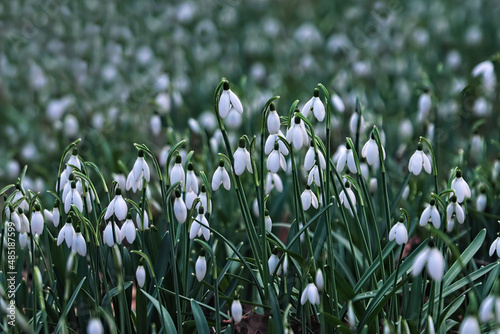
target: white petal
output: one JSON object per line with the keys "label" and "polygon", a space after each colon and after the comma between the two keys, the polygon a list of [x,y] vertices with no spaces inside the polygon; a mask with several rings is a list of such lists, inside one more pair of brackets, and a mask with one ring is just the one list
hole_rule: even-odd
{"label": "white petal", "polygon": [[311,146],[308,150],[305,157],[304,162],[304,169],[308,171],[314,166],[315,160],[315,154],[314,147]]}
{"label": "white petal", "polygon": [[493,295],[490,295],[484,299],[480,306],[478,314],[481,322],[486,323],[493,319],[493,311],[492,313],[494,303],[494,299]]}
{"label": "white petal", "polygon": [[57,246],[60,246],[65,239],[65,230],[66,226],[67,225],[63,226],[58,235],[57,242]]}
{"label": "white petal", "polygon": [[241,103],[238,97],[230,90],[229,91],[228,89],[229,93],[230,102],[235,110],[239,113],[243,113],[243,108]]}
{"label": "white petal", "polygon": [[194,200],[198,197],[197,196],[194,192],[191,191],[186,193],[186,202],[185,200],[186,208],[190,210],[191,210],[193,205]]}
{"label": "white petal", "polygon": [[302,148],[304,140],[303,139],[303,135],[302,133],[296,125],[293,134],[293,145],[296,150],[300,150]]}
{"label": "white petal", "polygon": [[203,280],[206,274],[207,268],[206,258],[203,256],[199,256],[195,264],[195,271],[197,279],[200,283]]}
{"label": "white petal", "polygon": [[477,320],[474,316],[467,316],[463,321],[459,329],[459,334],[480,334],[481,330],[479,324]]}
{"label": "white petal", "polygon": [[408,242],[408,233],[406,228],[403,223],[398,223],[400,224],[397,224],[396,241],[399,245],[401,245]]}
{"label": "white petal", "polygon": [[307,302],[308,298],[308,293],[309,285],[307,285],[305,289],[304,289],[302,294],[301,297],[301,304],[303,305]]}
{"label": "white petal", "polygon": [[318,200],[315,194],[311,191],[311,199],[312,203],[311,203],[313,207],[317,209],[319,205]]}
{"label": "white petal", "polygon": [[146,161],[144,161],[142,168],[143,166],[143,175],[144,179],[148,182],[150,181],[150,170],[148,165]]}
{"label": "white petal", "polygon": [[280,165],[284,172],[285,171],[286,173],[287,169],[287,165],[286,161],[284,157],[281,153],[279,153]]}
{"label": "white petal", "polygon": [[185,204],[181,197],[175,199],[173,209],[174,207],[174,213],[177,220],[181,224],[185,222],[187,218],[187,209]]}
{"label": "white petal", "polygon": [[222,182],[222,173],[220,168],[219,166],[215,172],[214,172],[212,180],[212,190],[215,191],[219,188]]}
{"label": "white petal", "polygon": [[272,111],[270,111],[267,121],[268,130],[270,134],[277,134],[280,128],[280,119],[278,114],[276,110]]}
{"label": "white petal", "polygon": [[452,202],[450,202],[447,207],[447,216],[446,218],[448,221],[452,219],[453,218],[453,214],[455,211],[455,207],[456,205]]}
{"label": "white petal", "polygon": [[357,168],[354,157],[354,154],[352,150],[347,150],[347,163],[349,170],[352,174],[357,174]]}
{"label": "white petal", "polygon": [[308,210],[311,205],[312,200],[311,198],[312,194],[311,190],[306,190],[308,189],[304,190],[301,196],[302,205],[304,210]]}
{"label": "white petal", "polygon": [[462,207],[458,204],[456,206],[456,217],[459,223],[462,224],[464,223],[465,217],[464,211]]}
{"label": "white petal", "polygon": [[322,102],[319,98],[316,98],[314,102],[314,107],[313,109],[314,115],[319,122],[321,122],[324,120],[325,116],[325,108]]}
{"label": "white petal", "polygon": [[283,190],[283,184],[281,179],[279,175],[277,174],[271,174],[273,180],[274,186],[275,184],[276,189],[278,192],[282,192]]}
{"label": "white petal", "polygon": [[420,218],[419,223],[420,226],[424,226],[428,223],[432,213],[431,211],[431,207],[430,205],[426,207],[422,213],[422,214]]}
{"label": "white petal", "polygon": [[275,142],[276,142],[277,136],[273,134],[270,134],[266,140],[264,150],[265,154],[268,155],[273,151]]}
{"label": "white petal", "polygon": [[136,236],[136,229],[134,223],[133,224],[132,220],[127,220],[123,225],[121,231],[121,233],[131,245],[135,240]]}
{"label": "white petal", "polygon": [[196,237],[201,227],[199,223],[195,220],[194,220],[191,226],[190,231],[189,237],[190,239],[194,239],[194,237]]}
{"label": "white petal", "polygon": [[426,154],[422,154],[424,170],[429,174],[433,173],[432,172],[432,166],[430,160]]}
{"label": "white petal", "polygon": [[143,169],[144,159],[145,158],[139,157],[138,157],[135,162],[133,167],[132,172],[134,176],[134,179],[137,180],[141,177]]}
{"label": "white petal", "polygon": [[307,117],[309,112],[313,106],[313,103],[314,97],[312,98],[306,102],[306,103],[303,107],[301,113]]}
{"label": "white petal", "polygon": [[431,212],[431,219],[432,223],[436,229],[439,229],[441,224],[441,218],[439,212],[435,206],[433,206]]}
{"label": "white petal", "polygon": [[435,248],[431,249],[428,256],[427,267],[428,272],[431,277],[432,278],[437,281],[441,281],[443,277],[444,273],[444,265],[445,267],[444,259],[440,251]]}
{"label": "white petal", "polygon": [[309,284],[308,293],[308,298],[311,304],[318,304],[319,306],[320,302],[319,293],[317,287],[312,283]]}
{"label": "white petal", "polygon": [[226,118],[229,112],[231,103],[229,94],[228,90],[224,90],[220,97],[219,102],[218,108],[219,110],[219,114],[222,119]]}
{"label": "white petal", "polygon": [[269,156],[267,162],[267,169],[271,172],[273,173],[277,173],[279,169],[280,165],[280,160],[279,153],[277,150],[273,150]]}
{"label": "white petal", "polygon": [[415,175],[419,175],[422,169],[423,165],[421,151],[416,151],[412,156],[410,159],[409,164],[409,168],[408,166],[409,171]]}
{"label": "white petal", "polygon": [[231,185],[230,178],[228,172],[224,169],[223,168],[222,175],[222,181],[223,185],[226,190],[230,190]]}
{"label": "white petal", "polygon": [[412,275],[415,277],[421,273],[427,261],[428,255],[430,249],[426,248],[418,254],[415,259],[413,265]]}
{"label": "white petal", "polygon": [[137,268],[136,273],[136,277],[138,285],[142,288],[143,287],[145,283],[146,275],[145,268],[141,265],[140,264]]}
{"label": "white petal", "polygon": [[242,175],[245,169],[246,165],[246,159],[245,154],[242,148],[238,148],[233,157],[234,157],[234,168],[235,174],[239,176]]}
{"label": "white petal", "polygon": [[231,312],[233,319],[235,323],[239,323],[241,321],[242,317],[242,306],[239,300],[234,300],[232,303],[231,308]]}
{"label": "white petal", "polygon": [[126,202],[121,195],[119,195],[115,197],[114,206],[114,212],[117,219],[121,221],[125,219],[127,215],[128,210]]}

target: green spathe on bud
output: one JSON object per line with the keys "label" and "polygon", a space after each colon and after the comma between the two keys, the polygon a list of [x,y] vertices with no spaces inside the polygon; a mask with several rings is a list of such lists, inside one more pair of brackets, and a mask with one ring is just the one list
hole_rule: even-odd
{"label": "green spathe on bud", "polygon": [[146,274],[144,266],[142,264],[142,260],[141,263],[137,268],[136,272],[136,276],[137,282],[140,288],[143,288],[145,283],[146,278]]}

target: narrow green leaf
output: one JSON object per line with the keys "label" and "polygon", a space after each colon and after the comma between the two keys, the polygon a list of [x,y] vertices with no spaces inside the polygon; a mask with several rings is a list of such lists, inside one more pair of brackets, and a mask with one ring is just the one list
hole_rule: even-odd
{"label": "narrow green leaf", "polygon": [[73,294],[66,305],[66,306],[62,314],[55,330],[54,329],[54,333],[58,333],[61,328],[62,325],[65,325],[65,320],[69,312],[74,306],[75,299],[76,299],[81,288],[87,277],[83,277],[79,284],[73,293]]}
{"label": "narrow green leaf", "polygon": [[206,318],[198,302],[193,299],[191,299],[191,307],[193,315],[195,320],[197,331],[199,333],[209,333],[209,328],[207,323]]}
{"label": "narrow green leaf", "polygon": [[167,327],[163,329],[168,333],[177,333],[177,330],[171,317],[167,309],[162,305],[158,302],[159,301],[143,290],[139,290],[146,295],[146,296],[151,302],[157,310],[159,315],[163,314],[163,323]]}

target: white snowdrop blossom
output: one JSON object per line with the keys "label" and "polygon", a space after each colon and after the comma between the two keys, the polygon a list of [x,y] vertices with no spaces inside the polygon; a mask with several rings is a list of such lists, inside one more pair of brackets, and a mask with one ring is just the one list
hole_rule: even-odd
{"label": "white snowdrop blossom", "polygon": [[239,141],[239,146],[237,150],[235,152],[233,156],[234,160],[234,170],[235,174],[239,176],[242,175],[246,168],[248,172],[253,173],[252,165],[251,160],[250,154],[247,150],[245,146],[245,139],[241,138]]}
{"label": "white snowdrop blossom", "polygon": [[40,235],[43,233],[44,225],[44,218],[42,212],[40,211],[40,207],[37,203],[35,206],[35,210],[32,214],[31,219],[31,233],[33,233],[36,235]]}
{"label": "white snowdrop blossom", "polygon": [[72,205],[73,205],[81,212],[83,212],[83,202],[80,194],[76,188],[76,182],[72,180],[71,185],[71,189],[64,199],[64,203],[65,213],[68,213],[71,209]]}
{"label": "white snowdrop blossom", "polygon": [[317,287],[320,292],[323,291],[324,287],[324,279],[322,271],[320,268],[318,268],[316,274],[315,279],[315,283]]}
{"label": "white snowdrop blossom", "polygon": [[350,173],[355,174],[357,173],[357,168],[354,157],[354,154],[351,148],[349,143],[347,143],[344,150],[342,150],[337,161],[337,163],[336,168],[339,173],[343,171],[346,165],[347,165],[350,172]]}
{"label": "white snowdrop blossom", "polygon": [[291,121],[291,127],[287,130],[286,139],[289,143],[291,145],[297,150],[299,150],[303,147],[310,145],[310,139],[304,126],[301,118],[296,115],[294,115]]}
{"label": "white snowdrop blossom", "polygon": [[107,220],[113,216],[113,214],[115,215],[117,219],[121,221],[125,219],[127,215],[128,210],[126,201],[123,198],[121,194],[121,189],[117,187],[116,191],[115,196],[108,206],[105,214],[104,219]]}
{"label": "white snowdrop blossom", "polygon": [[476,198],[475,205],[476,203],[476,209],[481,212],[485,212],[484,211],[486,208],[487,203],[487,199],[485,191],[486,190],[482,187],[481,186],[480,193]]}
{"label": "white snowdrop blossom", "polygon": [[275,143],[277,142],[279,146],[279,151],[284,155],[288,155],[289,151],[286,145],[280,138],[281,137],[285,138],[284,134],[283,134],[280,129],[277,134],[270,134],[266,140],[264,148],[265,155],[269,155],[274,148]]}
{"label": "white snowdrop blossom", "polygon": [[268,260],[269,274],[272,275],[275,273],[279,263],[279,258],[275,252],[277,251],[273,250],[273,253]]}
{"label": "white snowdrop blossom", "polygon": [[242,307],[241,303],[238,299],[234,299],[231,305],[231,314],[233,318],[233,319],[236,324],[240,322],[242,318]]}
{"label": "white snowdrop blossom", "polygon": [[57,246],[61,245],[63,241],[65,241],[68,248],[71,248],[73,241],[75,233],[75,231],[70,221],[68,220],[64,226],[63,226],[59,232],[57,240]]}
{"label": "white snowdrop blossom", "polygon": [[174,212],[174,214],[178,222],[182,224],[186,221],[187,217],[187,209],[186,205],[183,200],[181,194],[177,189],[175,193],[176,198],[175,198],[173,206]]}
{"label": "white snowdrop blossom", "polygon": [[85,239],[81,233],[82,232],[76,232],[73,239],[72,244],[72,251],[73,253],[77,253],[81,256],[85,257],[87,253],[87,248]]}
{"label": "white snowdrop blossom", "polygon": [[421,123],[429,118],[430,111],[432,106],[432,103],[430,95],[428,90],[426,89],[423,94],[419,96],[418,103],[418,114],[417,118],[419,123]]}
{"label": "white snowdrop blossom", "polygon": [[126,180],[126,190],[130,190],[130,188],[134,192],[142,190],[144,180],[149,183],[150,177],[150,170],[148,165],[144,158],[144,151],[139,149],[138,156],[135,162],[133,168],[129,174]]}
{"label": "white snowdrop blossom", "polygon": [[309,185],[308,185],[301,195],[301,199],[303,208],[304,210],[308,210],[311,206],[311,205],[316,209],[317,209],[319,205],[318,200],[315,194],[311,189]]}
{"label": "white snowdrop blossom", "polygon": [[452,196],[450,202],[447,207],[447,231],[450,232],[453,230],[454,223],[454,219],[456,216],[457,221],[461,224],[463,224],[465,220],[465,214],[463,209],[461,205],[457,203],[457,199],[456,196]]}
{"label": "white snowdrop blossom", "polygon": [[150,128],[154,136],[158,136],[161,132],[162,128],[162,123],[160,115],[155,111],[153,115],[151,116],[150,121]]}
{"label": "white snowdrop blossom", "polygon": [[184,182],[185,176],[185,174],[184,169],[182,165],[182,158],[180,155],[176,155],[176,160],[174,165],[170,171],[169,175],[170,177],[170,184],[172,185],[178,182],[180,182],[180,184],[181,188]]}
{"label": "white snowdrop blossom", "polygon": [[243,108],[241,103],[239,99],[229,88],[229,83],[224,81],[223,86],[223,91],[219,99],[218,109],[220,117],[224,119],[228,116],[229,112],[233,109],[239,113],[243,113]]}
{"label": "white snowdrop blossom", "polygon": [[122,239],[126,239],[128,243],[132,244],[135,240],[136,236],[136,227],[134,223],[131,218],[131,214],[129,213],[128,212],[127,217],[121,228],[120,233],[122,237]]}
{"label": "white snowdrop blossom", "polygon": [[22,233],[19,233],[19,244],[22,249],[26,248],[26,246],[28,243],[28,238],[29,240],[28,233],[26,232]]}
{"label": "white snowdrop blossom", "polygon": [[30,228],[30,224],[28,219],[22,208],[19,207],[18,209],[18,213],[20,222],[20,233],[24,233],[29,232]]}
{"label": "white snowdrop blossom", "polygon": [[[19,215],[15,210],[13,207],[10,211],[10,215],[5,214],[7,215],[5,216],[10,216],[10,221],[13,225],[14,224],[16,231],[22,233],[24,233],[20,231],[22,230],[21,219]],[[26,229],[24,229],[24,232],[26,232]],[[21,208],[20,210],[22,210]]]}
{"label": "white snowdrop blossom", "polygon": [[462,172],[458,169],[456,172],[455,178],[452,180],[451,185],[451,189],[453,189],[457,198],[457,202],[461,203],[467,198],[471,198],[471,191],[469,186],[462,176]]}
{"label": "white snowdrop blossom", "polygon": [[144,231],[144,230],[149,228],[149,217],[147,209],[142,212],[142,216],[139,212],[136,214],[136,224],[139,230]]}
{"label": "white snowdrop blossom", "polygon": [[460,326],[459,330],[459,334],[480,334],[481,330],[477,319],[475,316],[467,316],[463,321]]}
{"label": "white snowdrop blossom", "polygon": [[415,175],[419,175],[422,170],[422,166],[427,174],[431,174],[432,170],[432,166],[430,160],[427,155],[423,152],[421,143],[419,143],[415,152],[411,157],[409,161],[408,168],[409,172],[413,173]]}
{"label": "white snowdrop blossom", "polygon": [[396,240],[397,245],[401,245],[404,243],[406,244],[408,241],[408,232],[406,226],[401,222],[397,222],[391,229],[389,233],[389,240],[391,241]]}
{"label": "white snowdrop blossom", "polygon": [[479,318],[482,323],[486,323],[493,320],[498,324],[500,324],[500,297],[492,295],[490,295],[485,298],[481,304],[478,312]]}
{"label": "white snowdrop blossom", "polygon": [[308,301],[312,304],[320,305],[320,300],[319,293],[318,289],[314,283],[309,283],[306,287],[302,293],[301,298],[301,304],[303,305]]}
{"label": "white snowdrop blossom", "polygon": [[120,229],[116,224],[116,223],[110,221],[107,225],[103,232],[103,240],[109,247],[113,247],[115,243],[115,239],[116,240],[116,244],[121,244],[123,237]]}
{"label": "white snowdrop blossom", "polygon": [[432,198],[428,206],[423,211],[419,221],[419,225],[421,226],[425,226],[429,221],[433,224],[436,229],[439,229],[441,225],[441,219],[440,214],[438,210],[435,205],[435,200],[433,199]]}
{"label": "white snowdrop blossom", "polygon": [[316,164],[310,171],[309,171],[307,184],[310,186],[314,183],[315,185],[320,187],[321,186],[320,173],[322,173]]}
{"label": "white snowdrop blossom", "polygon": [[189,163],[187,168],[186,179],[186,191],[192,191],[196,193],[198,193],[199,189],[198,186],[198,180],[194,172],[194,168],[192,163]]}
{"label": "white snowdrop blossom", "polygon": [[210,237],[210,230],[206,227],[210,225],[204,214],[204,207],[200,206],[197,217],[193,220],[190,230],[189,238],[193,240],[196,236],[201,237],[203,234],[203,236],[206,241],[208,241]]}
{"label": "white snowdrop blossom", "polygon": [[[362,149],[362,157],[366,158],[366,162],[370,165],[372,166],[377,164],[379,160],[379,149],[377,143],[374,138],[374,136],[372,133],[371,137],[368,142],[366,142]],[[381,145],[383,157],[383,160],[385,160],[386,156],[384,147],[382,146]]]}
{"label": "white snowdrop blossom", "polygon": [[493,63],[489,59],[480,63],[473,68],[472,73],[473,77],[481,77],[482,83],[484,86],[487,93],[494,93],[497,82]]}
{"label": "white snowdrop blossom", "polygon": [[211,214],[212,208],[212,204],[211,199],[209,203],[208,201],[208,197],[206,191],[205,185],[202,185],[200,194],[198,195],[199,201],[196,206],[196,209],[199,209],[201,205],[202,206],[205,208],[207,213]]}
{"label": "white snowdrop blossom", "polygon": [[[311,145],[306,154],[304,160],[304,169],[308,171],[311,170],[316,163],[316,156],[314,147],[311,142]],[[319,165],[322,170],[326,170],[326,161],[322,152],[318,148],[317,152],[319,161]]]}
{"label": "white snowdrop blossom", "polygon": [[440,251],[436,248],[432,247],[425,247],[416,257],[414,261],[413,266],[412,274],[414,277],[419,275],[422,271],[425,266],[430,277],[436,281],[441,281],[444,274],[445,264],[443,256]]}
{"label": "white snowdrop blossom", "polygon": [[339,198],[340,204],[343,204],[346,209],[353,215],[353,212],[351,207],[349,203],[349,198],[352,203],[352,204],[355,210],[356,208],[356,197],[350,186],[350,182],[345,182],[345,187],[346,191],[342,190],[340,194],[339,193]]}
{"label": "white snowdrop blossom", "polygon": [[279,150],[279,145],[276,141],[274,148],[274,149],[269,155],[266,166],[268,170],[272,173],[276,173],[278,172],[280,167],[285,171],[287,170],[287,164],[285,158],[281,152]]}
{"label": "white snowdrop blossom", "polygon": [[96,318],[92,318],[89,322],[87,326],[87,334],[102,334],[104,333],[104,329],[102,324],[100,320]]}
{"label": "white snowdrop blossom", "polygon": [[278,192],[283,192],[283,185],[282,181],[280,177],[277,173],[273,173],[269,172],[271,173],[267,173],[266,177],[265,186],[265,193],[266,195],[270,193],[275,187]]}
{"label": "white snowdrop blossom", "polygon": [[489,255],[492,256],[496,253],[499,258],[500,258],[500,236],[498,236],[493,242],[490,247],[489,250]]}
{"label": "white snowdrop blossom", "polygon": [[358,122],[360,122],[359,129],[359,131],[361,134],[364,130],[365,125],[364,124],[364,117],[357,112],[355,112],[351,115],[349,123],[350,134],[352,138],[356,137],[358,128]]}
{"label": "white snowdrop blossom", "polygon": [[265,210],[265,217],[264,219],[265,223],[265,227],[266,231],[271,232],[272,230],[272,220],[269,214],[268,210]]}
{"label": "white snowdrop blossom", "polygon": [[78,171],[79,170],[81,169],[81,165],[80,161],[78,157],[78,152],[77,148],[74,148],[70,157],[66,164],[66,175],[69,176],[69,175],[73,170],[76,167]]}
{"label": "white snowdrop blossom", "polygon": [[307,101],[302,110],[302,114],[303,114],[307,117],[309,111],[313,111],[313,113],[316,119],[320,122],[322,122],[326,115],[325,108],[323,103],[319,97],[319,89],[315,87],[314,91],[313,96],[309,101]]}
{"label": "white snowdrop blossom", "polygon": [[193,206],[193,204],[196,198],[198,198],[198,195],[192,191],[190,191],[186,193],[185,198],[185,204],[187,209],[191,210]]}
{"label": "white snowdrop blossom", "polygon": [[143,265],[139,265],[137,268],[136,273],[136,279],[138,284],[140,288],[143,288],[145,283],[146,277],[146,273],[145,269]]}
{"label": "white snowdrop blossom", "polygon": [[230,178],[228,173],[226,169],[224,167],[224,161],[221,159],[218,167],[214,173],[212,179],[212,190],[215,191],[219,188],[222,183],[223,187],[227,190],[230,190],[231,184]]}
{"label": "white snowdrop blossom", "polygon": [[338,112],[343,113],[345,110],[345,106],[342,100],[338,95],[334,93],[331,97],[331,102],[335,107]]}
{"label": "white snowdrop blossom", "polygon": [[280,125],[281,125],[279,116],[276,110],[274,103],[270,103],[270,110],[267,119],[267,127],[270,134],[278,134],[280,130]]}
{"label": "white snowdrop blossom", "polygon": [[204,279],[205,276],[207,271],[207,264],[206,259],[204,255],[204,250],[197,259],[195,263],[195,272],[197,280],[200,282]]}

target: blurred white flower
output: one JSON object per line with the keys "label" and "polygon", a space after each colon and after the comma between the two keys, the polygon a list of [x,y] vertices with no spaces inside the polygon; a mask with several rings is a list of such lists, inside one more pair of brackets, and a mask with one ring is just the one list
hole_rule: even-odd
{"label": "blurred white flower", "polygon": [[268,195],[275,187],[278,192],[282,192],[283,190],[283,185],[282,181],[280,177],[277,173],[273,173],[269,172],[266,176],[265,187],[265,194]]}
{"label": "blurred white flower", "polygon": [[441,281],[444,274],[445,264],[443,256],[440,251],[436,248],[432,247],[426,247],[417,255],[414,261],[413,266],[412,274],[414,277],[419,275],[422,271],[425,266],[430,277],[436,281]]}
{"label": "blurred white flower", "polygon": [[460,326],[459,330],[459,334],[480,334],[481,330],[477,319],[475,316],[467,316],[463,321]]}
{"label": "blurred white flower", "polygon": [[320,298],[318,289],[314,283],[309,283],[303,291],[301,297],[301,304],[303,305],[308,301],[312,304],[320,305]]}
{"label": "blurred white flower", "polygon": [[231,305],[231,312],[233,319],[236,324],[240,322],[242,318],[242,307],[241,303],[238,299],[234,299]]}
{"label": "blurred white flower", "polygon": [[320,268],[318,268],[316,274],[315,279],[315,283],[317,287],[319,292],[323,291],[324,287],[324,279],[323,274]]}
{"label": "blurred white flower", "polygon": [[429,119],[429,117],[430,111],[432,107],[432,103],[430,95],[428,90],[426,88],[423,93],[423,94],[420,95],[418,102],[418,114],[417,118],[419,123],[423,123],[425,121]]}
{"label": "blurred white flower", "polygon": [[489,255],[492,256],[496,253],[499,258],[500,258],[500,236],[498,236],[493,242],[490,247],[489,250]]}
{"label": "blurred white flower", "polygon": [[104,329],[102,324],[100,320],[96,318],[92,318],[89,322],[87,326],[87,334],[102,334],[104,333]]}
{"label": "blurred white flower", "polygon": [[488,295],[482,302],[480,306],[478,314],[479,318],[482,323],[486,323],[493,320],[498,324],[500,324],[500,297],[492,295]]}
{"label": "blurred white flower", "polygon": [[334,92],[331,96],[331,102],[332,104],[338,112],[343,113],[345,110],[345,106],[341,98],[335,93]]}
{"label": "blurred white flower", "polygon": [[358,127],[358,122],[360,122],[359,129],[359,134],[363,133],[365,125],[364,122],[364,117],[357,112],[353,112],[350,118],[349,125],[350,133],[351,137],[355,138],[357,133]]}
{"label": "blurred white flower", "polygon": [[79,124],[78,120],[74,115],[70,114],[68,114],[64,119],[64,124],[63,129],[66,136],[72,138],[77,137],[79,132]]}
{"label": "blurred white flower", "polygon": [[483,186],[480,189],[480,193],[476,198],[475,205],[476,203],[476,209],[481,212],[485,212],[484,211],[487,205],[487,200],[486,191]]}
{"label": "blurred white flower", "polygon": [[154,136],[157,136],[161,134],[162,127],[162,123],[160,115],[156,112],[151,116],[150,121],[150,127],[152,132]]}

